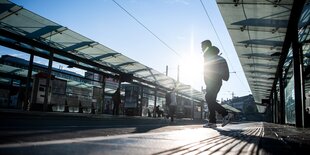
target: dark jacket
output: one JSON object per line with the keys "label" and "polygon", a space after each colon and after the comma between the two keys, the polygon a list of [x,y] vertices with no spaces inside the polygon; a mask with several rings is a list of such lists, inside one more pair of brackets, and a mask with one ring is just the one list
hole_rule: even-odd
{"label": "dark jacket", "polygon": [[204,80],[206,84],[215,82],[217,83],[221,83],[222,79],[223,80],[227,81],[229,78],[229,69],[226,60],[222,57],[218,55],[216,55],[214,56],[205,58],[204,63]]}

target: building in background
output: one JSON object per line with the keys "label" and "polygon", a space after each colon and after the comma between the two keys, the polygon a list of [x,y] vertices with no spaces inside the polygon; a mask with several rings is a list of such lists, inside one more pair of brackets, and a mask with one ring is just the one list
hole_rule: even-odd
{"label": "building in background", "polygon": [[255,103],[254,99],[252,95],[246,95],[248,96],[236,97],[235,97],[229,100],[223,101],[222,104],[225,104],[235,108],[239,110],[241,112],[235,114],[235,119],[239,120],[256,121],[264,121],[268,120],[267,115],[267,111],[261,111],[260,109],[260,105],[256,103]]}

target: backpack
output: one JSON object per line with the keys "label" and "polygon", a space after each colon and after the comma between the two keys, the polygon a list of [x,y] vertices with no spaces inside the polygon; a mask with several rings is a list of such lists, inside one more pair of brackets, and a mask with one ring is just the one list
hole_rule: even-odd
{"label": "backpack", "polygon": [[225,59],[221,57],[219,65],[219,71],[222,73],[220,73],[223,80],[228,81],[229,77],[229,69],[227,63]]}
{"label": "backpack", "polygon": [[168,105],[169,106],[171,102],[171,96],[170,98],[171,94],[170,92],[167,92],[165,96],[166,101],[166,105]]}

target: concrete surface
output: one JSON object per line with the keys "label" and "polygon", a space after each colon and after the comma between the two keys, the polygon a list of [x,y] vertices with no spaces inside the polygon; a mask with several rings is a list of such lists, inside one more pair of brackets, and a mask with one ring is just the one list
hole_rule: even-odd
{"label": "concrete surface", "polygon": [[[202,128],[203,121],[185,119],[179,120],[174,124],[170,124],[162,119],[156,118],[129,117],[123,116],[118,117],[101,115],[49,113],[37,112],[27,112],[5,111],[0,110],[1,132],[0,139],[8,139],[0,143],[0,154],[42,154],[46,155],[51,154],[112,154],[132,155],[161,154],[230,154],[234,155],[253,154],[307,154],[310,150],[310,133],[308,128],[298,128],[291,126],[262,122],[234,122],[224,127],[210,128]],[[85,128],[82,133],[79,128]],[[45,124],[41,122],[47,122],[46,120],[51,121]],[[75,132],[77,127],[79,132]],[[35,134],[40,131],[40,134]],[[43,119],[45,121],[39,122]]]}

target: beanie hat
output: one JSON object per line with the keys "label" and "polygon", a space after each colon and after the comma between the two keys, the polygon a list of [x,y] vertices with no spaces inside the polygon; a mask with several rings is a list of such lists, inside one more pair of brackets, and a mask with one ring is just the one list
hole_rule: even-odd
{"label": "beanie hat", "polygon": [[212,46],[212,44],[210,40],[205,40],[200,44],[204,45],[208,47]]}

